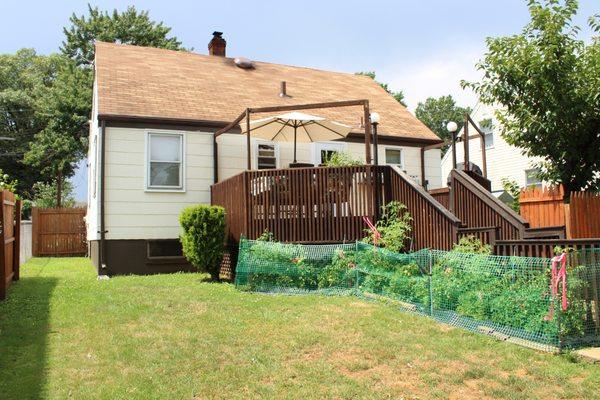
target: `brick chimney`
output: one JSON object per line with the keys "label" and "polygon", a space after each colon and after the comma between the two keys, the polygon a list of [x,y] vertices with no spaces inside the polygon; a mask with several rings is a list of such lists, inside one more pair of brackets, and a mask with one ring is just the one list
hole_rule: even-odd
{"label": "brick chimney", "polygon": [[222,37],[223,32],[213,31],[213,37],[209,43],[208,46],[209,55],[212,55],[226,57],[226,41]]}

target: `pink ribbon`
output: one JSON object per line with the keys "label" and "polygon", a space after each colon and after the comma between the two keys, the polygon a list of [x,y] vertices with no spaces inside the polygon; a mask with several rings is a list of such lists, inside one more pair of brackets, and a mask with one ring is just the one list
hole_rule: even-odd
{"label": "pink ribbon", "polygon": [[363,220],[368,227],[371,231],[373,235],[374,239],[374,244],[377,244],[381,237],[381,235],[376,228],[369,218],[367,216],[363,216]]}
{"label": "pink ribbon", "polygon": [[[567,258],[565,252],[560,255],[552,258],[552,271],[551,269],[552,276],[550,286],[550,290],[554,299],[558,296],[558,288],[560,283],[562,282],[562,296],[561,307],[564,312],[568,308],[567,294],[567,275],[566,264]],[[550,307],[549,313],[546,319],[552,319],[554,311],[553,302]],[[560,262],[560,269],[557,268]]]}

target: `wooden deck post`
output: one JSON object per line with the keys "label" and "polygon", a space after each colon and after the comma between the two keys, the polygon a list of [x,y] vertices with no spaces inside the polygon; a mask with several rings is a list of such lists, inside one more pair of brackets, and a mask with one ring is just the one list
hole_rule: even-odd
{"label": "wooden deck post", "polygon": [[369,105],[368,100],[365,100],[363,105],[364,111],[364,117],[365,139],[365,154],[366,164],[369,165],[371,164],[371,129],[370,118]]}
{"label": "wooden deck post", "polygon": [[248,107],[246,110],[246,119],[247,139],[247,170],[251,170],[251,147],[250,126],[250,110]]}
{"label": "wooden deck post", "polygon": [[463,132],[464,150],[464,159],[463,170],[468,171],[469,169],[469,131],[468,127],[469,125],[469,121],[468,114],[466,114],[464,120]]}

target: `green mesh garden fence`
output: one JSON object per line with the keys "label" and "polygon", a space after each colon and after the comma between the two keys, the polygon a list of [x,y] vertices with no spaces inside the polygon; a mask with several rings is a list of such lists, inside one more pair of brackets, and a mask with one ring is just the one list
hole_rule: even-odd
{"label": "green mesh garden fence", "polygon": [[432,250],[426,249],[406,254],[395,253],[363,243],[336,245],[299,245],[243,240],[240,246],[235,282],[237,287],[244,290],[274,293],[311,293],[353,295],[372,300],[379,300],[406,310],[428,316],[445,323],[530,347],[546,350],[600,343],[600,314],[598,299],[600,284],[600,251],[581,251],[569,254],[567,310],[561,310],[561,293],[555,297],[550,292],[551,260],[542,258],[496,256]]}

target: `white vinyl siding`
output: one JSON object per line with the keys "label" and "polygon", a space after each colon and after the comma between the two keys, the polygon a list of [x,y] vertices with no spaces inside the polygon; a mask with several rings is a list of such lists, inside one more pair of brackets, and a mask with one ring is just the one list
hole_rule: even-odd
{"label": "white vinyl siding", "polygon": [[185,207],[200,204],[210,204],[210,187],[213,182],[213,150],[211,133],[188,131],[184,132],[172,131],[173,135],[181,135],[184,139],[182,163],[182,172],[184,191],[163,191],[147,190],[146,185],[148,166],[147,150],[148,146],[147,134],[169,134],[171,131],[149,131],[144,129],[107,127],[106,131],[105,198],[105,217],[107,233],[107,239],[177,239],[180,234],[179,215]]}
{"label": "white vinyl siding", "polygon": [[[218,137],[219,171],[219,181],[224,180],[246,170],[247,159],[246,136],[238,134],[224,134]],[[297,162],[319,164],[316,156],[322,149],[337,150],[347,152],[354,158],[365,162],[365,143],[349,142],[330,142],[326,143],[297,143]],[[440,162],[441,154],[439,149],[425,151],[426,178],[428,182],[428,188],[432,189],[441,187],[442,179]],[[421,158],[420,147],[394,146],[403,150],[403,168],[411,177],[421,183]],[[293,160],[293,142],[276,142],[278,151],[278,168],[286,168]],[[379,145],[379,153],[380,163],[384,164],[385,147],[394,147],[386,145]],[[256,168],[255,161],[256,146],[253,141],[252,149],[252,168]],[[191,152],[187,151],[188,157]]]}

